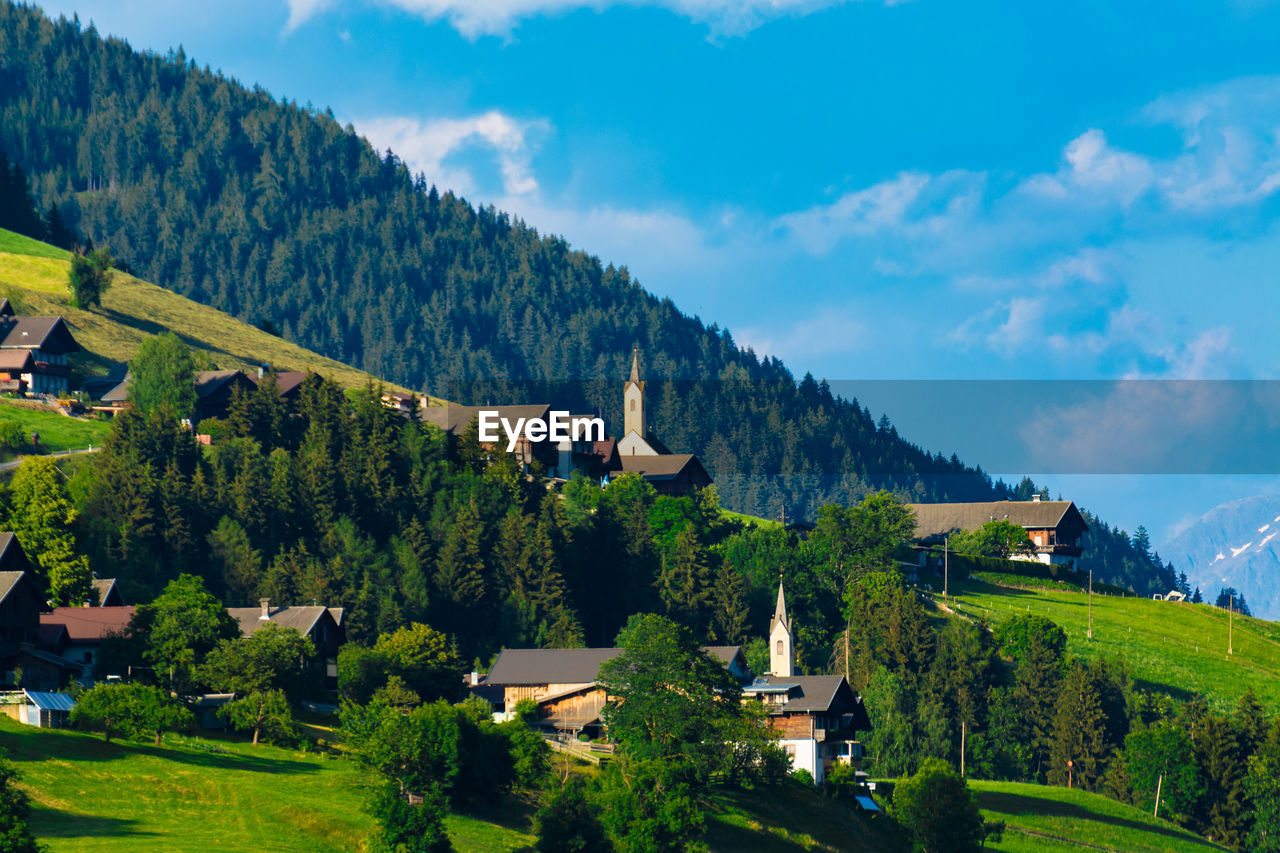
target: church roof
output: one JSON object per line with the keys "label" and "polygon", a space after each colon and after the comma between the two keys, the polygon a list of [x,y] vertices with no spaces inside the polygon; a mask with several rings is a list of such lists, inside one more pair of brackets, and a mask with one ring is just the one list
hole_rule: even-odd
{"label": "church roof", "polygon": [[774,626],[781,623],[784,629],[790,632],[790,625],[787,615],[784,591],[782,583],[780,581],[774,617],[773,615],[770,626],[771,634]]}
{"label": "church roof", "polygon": [[677,478],[687,467],[693,465],[702,470],[701,464],[695,455],[687,454],[669,454],[667,455],[620,455],[619,460],[622,471],[629,473],[637,473],[650,480],[665,480]]}

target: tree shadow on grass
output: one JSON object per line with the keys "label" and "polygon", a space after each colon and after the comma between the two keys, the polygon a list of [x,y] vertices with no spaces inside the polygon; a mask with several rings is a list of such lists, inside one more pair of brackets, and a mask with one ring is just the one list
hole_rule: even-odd
{"label": "tree shadow on grass", "polygon": [[465,804],[451,810],[456,814],[500,826],[507,829],[522,833],[533,833],[533,816],[536,810],[534,803],[522,797],[507,795],[497,801],[486,803]]}
{"label": "tree shadow on grass", "polygon": [[51,808],[36,806],[32,812],[30,820],[31,830],[38,840],[57,838],[74,838],[91,837],[95,838],[154,837],[156,833],[137,829],[137,820],[65,812]]}
{"label": "tree shadow on grass", "polygon": [[989,791],[979,791],[979,807],[998,813],[1010,815],[1034,815],[1067,818],[1084,821],[1091,821],[1163,836],[1202,846],[1210,850],[1220,850],[1225,849],[1187,831],[1094,812],[1078,805],[1048,798],[1016,793]]}
{"label": "tree shadow on grass", "polygon": [[112,761],[140,755],[198,767],[277,774],[313,773],[321,770],[317,764],[278,757],[247,755],[215,748],[204,750],[197,747],[162,746],[121,739],[105,742],[100,735],[68,731],[53,731],[31,728],[30,731],[13,731],[0,729],[0,754],[15,762],[38,761],[56,759],[70,762],[81,761]]}
{"label": "tree shadow on grass", "polygon": [[1196,696],[1201,695],[1194,691],[1167,684],[1134,677],[1132,680],[1134,688],[1138,690],[1168,695],[1180,701],[1188,701]]}

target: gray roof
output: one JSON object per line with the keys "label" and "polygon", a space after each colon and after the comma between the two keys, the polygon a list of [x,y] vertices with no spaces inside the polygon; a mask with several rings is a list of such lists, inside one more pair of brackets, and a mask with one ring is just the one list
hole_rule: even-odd
{"label": "gray roof", "polygon": [[30,701],[42,710],[65,711],[71,711],[74,707],[74,702],[70,695],[61,693],[26,690],[25,694]]}
{"label": "gray roof", "polygon": [[[601,664],[619,655],[624,649],[615,647],[580,649],[504,649],[495,661],[485,681],[489,685],[585,684],[596,681]],[[704,651],[728,667],[741,652],[739,646],[703,647]]]}
{"label": "gray roof", "polygon": [[674,479],[691,464],[697,464],[701,467],[696,456],[689,454],[667,454],[665,455],[619,455],[618,459],[622,472],[639,474],[647,479],[656,480]]}
{"label": "gray roof", "polygon": [[990,521],[1006,520],[1026,528],[1043,529],[1055,528],[1068,521],[1075,521],[1083,531],[1089,529],[1072,501],[994,501],[990,502],[960,503],[913,504],[906,505],[916,514],[916,539],[925,539],[964,530],[973,530]]}
{"label": "gray roof", "polygon": [[34,359],[30,349],[0,349],[0,369],[9,372],[30,372],[34,366]]}
{"label": "gray roof", "polygon": [[7,332],[0,342],[0,348],[47,349],[51,352],[59,353],[76,352],[82,349],[74,339],[62,317],[23,317],[9,322]]}
{"label": "gray roof", "polygon": [[[448,433],[456,435],[460,430],[465,430],[470,423],[478,418],[478,414],[481,410],[497,412],[499,417],[507,419],[513,426],[518,419],[546,418],[550,409],[550,404],[537,404],[486,406],[460,406],[451,404],[444,406],[428,406],[421,410],[422,421],[433,424]],[[502,444],[505,448],[505,437]]]}
{"label": "gray roof", "polygon": [[26,568],[29,563],[14,533],[10,532],[0,532],[0,566],[16,565]]}
{"label": "gray roof", "polygon": [[268,621],[281,627],[294,629],[304,636],[308,635],[315,625],[330,609],[322,606],[277,606],[269,608],[269,620],[261,620],[262,608],[258,607],[228,607],[227,612],[236,621],[243,636],[250,636]]}
{"label": "gray roof", "polygon": [[766,676],[762,679],[768,684],[783,686],[794,686],[795,689],[788,702],[784,705],[783,710],[789,712],[825,711],[832,707],[844,678],[839,675],[819,675],[817,676]]}

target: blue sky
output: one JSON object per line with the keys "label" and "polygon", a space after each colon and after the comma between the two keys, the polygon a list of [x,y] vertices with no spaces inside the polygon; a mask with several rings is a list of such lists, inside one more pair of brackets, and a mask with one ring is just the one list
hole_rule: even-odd
{"label": "blue sky", "polygon": [[1276,378],[1280,370],[1280,239],[1280,4],[1259,0],[1141,3],[839,2],[835,0],[593,0],[264,0],[201,5],[118,0],[46,5],[50,13],[75,13],[140,48],[163,50],[180,43],[194,59],[277,94],[324,107],[473,202],[494,204],[634,272],[649,289],[732,331],[737,341],[828,378]]}

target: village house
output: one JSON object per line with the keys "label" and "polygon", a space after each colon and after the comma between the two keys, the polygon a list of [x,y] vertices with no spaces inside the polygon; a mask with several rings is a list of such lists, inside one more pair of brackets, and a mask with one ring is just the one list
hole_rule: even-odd
{"label": "village house", "polygon": [[788,616],[783,588],[780,583],[775,611],[770,623],[769,644],[771,672],[743,687],[744,696],[761,702],[767,710],[770,726],[779,734],[779,744],[791,760],[793,769],[807,769],[816,784],[821,784],[835,763],[848,763],[858,767],[865,753],[858,733],[870,731],[872,727],[862,700],[842,675],[821,675],[803,676],[795,674],[792,624]]}
{"label": "village house", "polygon": [[345,632],[342,625],[343,609],[316,605],[308,606],[272,606],[269,599],[261,598],[258,607],[228,607],[227,612],[236,622],[242,636],[250,637],[266,624],[274,624],[283,628],[292,629],[312,641],[321,662],[325,689],[337,690],[337,656],[341,646],[345,641]]}
{"label": "village house", "polygon": [[0,299],[0,391],[65,396],[68,391],[71,371],[68,355],[82,350],[62,317],[17,317],[8,299]]}
{"label": "village house", "polygon": [[942,545],[948,536],[957,532],[975,530],[990,521],[1007,521],[1025,528],[1032,543],[1032,553],[1015,555],[1011,558],[1036,561],[1046,564],[1070,565],[1082,555],[1082,537],[1089,529],[1073,501],[1048,501],[1036,496],[1031,501],[1006,501],[959,503],[909,504],[916,517],[915,541],[922,547]]}
{"label": "village house", "polygon": [[[603,731],[600,715],[607,699],[606,692],[597,682],[600,665],[620,654],[623,649],[610,647],[581,649],[506,649],[501,652],[476,692],[488,698],[508,715],[514,712],[516,704],[523,699],[533,700],[538,705],[533,724],[548,734],[571,736],[583,734],[598,738]],[[750,677],[743,650],[737,646],[703,648],[741,680]]]}
{"label": "village house", "polygon": [[76,664],[79,669],[75,676],[85,681],[92,681],[94,668],[99,661],[101,644],[109,637],[123,635],[136,611],[136,607],[119,605],[109,606],[85,606],[78,607],[58,607],[39,616],[40,644],[44,649]]}

